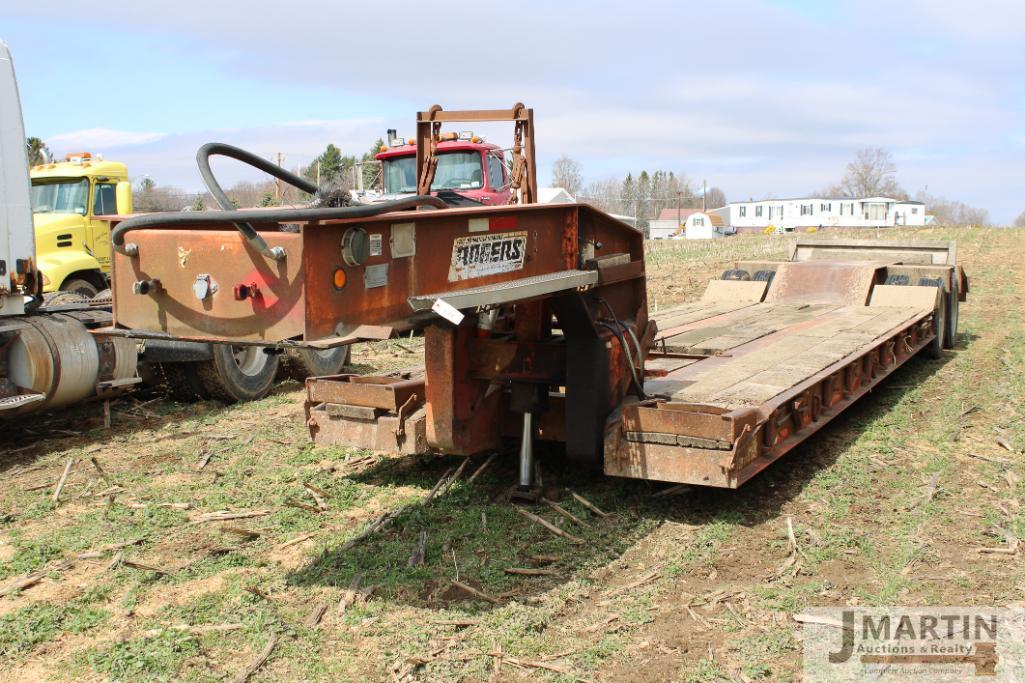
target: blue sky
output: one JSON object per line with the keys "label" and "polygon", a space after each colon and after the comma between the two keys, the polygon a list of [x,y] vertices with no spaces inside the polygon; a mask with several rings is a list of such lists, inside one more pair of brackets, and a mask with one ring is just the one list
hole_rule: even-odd
{"label": "blue sky", "polygon": [[[520,100],[535,108],[541,181],[547,182],[552,161],[564,152],[581,161],[587,181],[662,167],[721,186],[731,199],[808,194],[838,179],[848,161],[860,147],[883,146],[895,154],[899,180],[911,193],[923,189],[989,209],[994,220],[1009,223],[1025,206],[1025,2],[931,0],[838,2],[746,0],[695,2],[358,3],[164,0],[109,6],[36,0],[0,9],[0,38],[9,43],[15,58],[28,133],[45,138],[56,153],[88,148],[128,162],[134,175],[193,190],[201,185],[193,160],[196,147],[210,140],[233,142],[269,157],[282,151],[287,165],[306,163],[331,141],[349,152],[361,152],[388,127],[411,132],[414,112],[434,102],[453,108],[505,107]],[[245,177],[242,168],[224,165],[225,182]],[[503,143],[507,133],[485,132]]]}

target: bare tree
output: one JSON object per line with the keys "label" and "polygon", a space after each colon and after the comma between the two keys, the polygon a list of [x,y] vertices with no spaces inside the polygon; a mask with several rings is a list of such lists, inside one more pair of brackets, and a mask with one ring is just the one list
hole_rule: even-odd
{"label": "bare tree", "polygon": [[552,182],[553,186],[562,188],[571,195],[575,197],[580,191],[582,187],[582,168],[581,163],[564,154],[557,159],[553,165],[552,174]]}
{"label": "bare tree", "polygon": [[727,199],[723,190],[716,186],[708,189],[705,194],[705,207],[709,210],[724,207],[727,203]]}
{"label": "bare tree", "polygon": [[859,150],[855,158],[847,165],[845,174],[839,183],[826,189],[821,193],[827,196],[868,197],[882,196],[905,200],[908,195],[895,180],[897,169],[890,152],[883,148],[865,148]]}
{"label": "bare tree", "polygon": [[1025,227],[1025,211],[1024,211],[1016,217],[1013,223],[1013,227]]}
{"label": "bare tree", "polygon": [[924,203],[929,214],[934,215],[934,223],[941,225],[972,225],[977,226],[989,224],[989,211],[983,208],[972,207],[962,202],[941,197],[929,195],[923,192],[916,193],[915,199]]}

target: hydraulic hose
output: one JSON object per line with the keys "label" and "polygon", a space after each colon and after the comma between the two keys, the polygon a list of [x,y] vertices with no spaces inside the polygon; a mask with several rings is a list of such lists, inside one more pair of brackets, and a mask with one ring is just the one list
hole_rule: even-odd
{"label": "hydraulic hose", "polygon": [[445,202],[433,196],[418,195],[388,202],[342,207],[324,207],[254,211],[231,210],[150,214],[132,217],[117,225],[111,232],[112,247],[122,255],[133,256],[138,253],[137,245],[125,242],[125,235],[131,231],[154,228],[185,229],[197,226],[222,224],[226,222],[245,223],[250,220],[272,223],[296,222],[351,218],[366,218],[393,211],[407,210],[422,206],[428,206],[439,209],[448,207]]}
{"label": "hydraulic hose", "polygon": [[[234,146],[223,143],[208,143],[199,148],[196,157],[199,170],[205,185],[221,209],[225,211],[233,210],[234,206],[217,181],[210,166],[210,157],[216,155],[229,157],[247,164],[265,172],[304,191],[312,194],[317,192],[319,188],[314,184],[252,153]],[[263,255],[273,260],[282,260],[286,255],[281,247],[270,248],[249,222],[239,221],[234,224],[249,243]]]}

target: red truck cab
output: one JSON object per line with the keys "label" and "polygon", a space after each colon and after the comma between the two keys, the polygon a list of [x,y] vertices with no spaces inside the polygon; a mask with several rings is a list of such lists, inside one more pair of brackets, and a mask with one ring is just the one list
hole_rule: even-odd
{"label": "red truck cab", "polygon": [[[439,142],[437,150],[438,164],[431,189],[433,195],[442,190],[449,190],[486,205],[505,205],[511,194],[509,175],[502,148],[471,134],[462,133],[457,140]],[[375,158],[382,163],[383,193],[388,196],[415,194],[417,188],[415,144],[393,144],[402,140],[393,140],[392,146],[384,145]]]}

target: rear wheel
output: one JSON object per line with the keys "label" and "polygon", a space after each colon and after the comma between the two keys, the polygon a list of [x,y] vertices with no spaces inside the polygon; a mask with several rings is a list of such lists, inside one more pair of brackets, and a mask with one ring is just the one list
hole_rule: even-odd
{"label": "rear wheel", "polygon": [[946,328],[946,333],[944,341],[944,348],[951,349],[955,347],[957,343],[957,331],[959,320],[959,299],[956,291],[951,291],[945,295],[947,305]]}
{"label": "rear wheel", "polygon": [[947,327],[947,302],[946,297],[940,296],[934,316],[934,328],[936,336],[925,349],[928,357],[935,359],[941,358],[945,347],[945,342]]}
{"label": "rear wheel", "polygon": [[90,282],[86,280],[77,278],[65,281],[61,286],[61,291],[76,293],[88,299],[93,298],[98,292],[98,288]]}
{"label": "rear wheel", "polygon": [[289,377],[301,382],[310,377],[319,377],[339,374],[349,361],[350,355],[350,345],[320,351],[311,349],[291,349],[287,352],[286,367],[286,372]]}
{"label": "rear wheel", "polygon": [[279,364],[279,355],[267,353],[263,347],[253,346],[234,346],[215,343],[212,347],[213,356],[211,360],[197,362],[200,381],[210,396],[227,403],[255,400],[266,396],[272,386]]}

